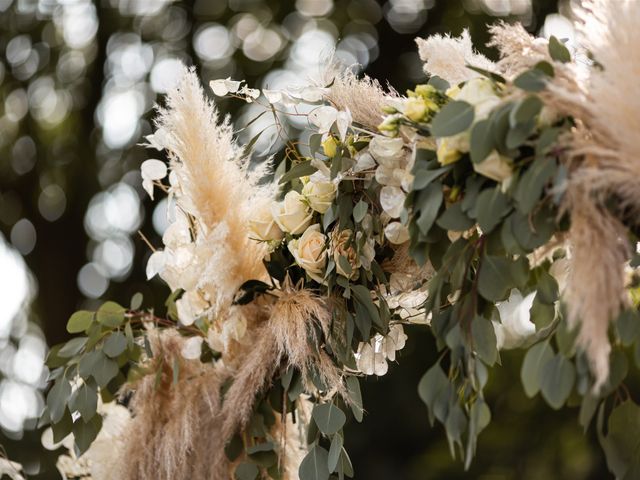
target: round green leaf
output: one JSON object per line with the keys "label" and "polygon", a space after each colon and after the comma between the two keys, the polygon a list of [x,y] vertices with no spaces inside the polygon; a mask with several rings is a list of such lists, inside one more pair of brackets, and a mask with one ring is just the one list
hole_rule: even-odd
{"label": "round green leaf", "polygon": [[491,122],[488,120],[481,120],[474,124],[471,130],[470,139],[470,156],[473,163],[478,163],[484,160],[495,148],[493,136],[490,133]]}
{"label": "round green leaf", "polygon": [[498,353],[497,348],[497,341],[494,328],[492,322],[481,316],[476,316],[472,322],[471,326],[471,330],[473,338],[473,344],[478,355],[483,361],[489,365],[493,365],[497,358]]}
{"label": "round green leaf", "polygon": [[334,472],[336,470],[341,455],[343,444],[343,440],[342,436],[337,432],[333,437],[330,447],[328,457],[328,467],[330,472]]}
{"label": "round green leaf", "polygon": [[328,452],[323,448],[315,444],[302,461],[299,468],[299,476],[300,480],[328,480],[330,473],[328,466]]}
{"label": "round green leaf", "polygon": [[118,356],[126,350],[127,346],[127,338],[122,332],[118,331],[110,335],[106,340],[103,347],[103,351],[108,357],[114,358]]}
{"label": "round green leaf", "polygon": [[108,301],[103,304],[96,313],[97,319],[99,323],[107,327],[114,328],[119,326],[124,320],[124,314],[126,310],[125,308],[114,302]]}
{"label": "round green leaf", "polygon": [[436,115],[433,120],[431,126],[431,132],[434,137],[445,137],[452,136],[465,131],[471,126],[474,118],[474,107],[469,103],[462,101],[451,101],[444,106]]}
{"label": "round green leaf", "polygon": [[346,421],[346,416],[340,409],[331,403],[323,403],[325,404],[316,405],[313,410],[312,416],[316,424],[322,433],[326,435],[332,435],[342,428]]}
{"label": "round green leaf", "polygon": [[557,409],[562,407],[570,394],[574,384],[576,375],[575,368],[571,361],[561,354],[557,354],[542,367],[542,373],[540,383],[540,388],[542,396],[552,408]]}
{"label": "round green leaf", "polygon": [[540,391],[540,384],[542,373],[542,367],[553,358],[553,352],[547,340],[532,346],[526,353],[521,370],[521,379],[525,392],[528,397],[532,397]]}
{"label": "round green leaf", "polygon": [[74,313],[69,319],[67,323],[67,331],[70,333],[79,333],[84,331],[89,328],[89,327],[93,321],[94,316],[94,312],[82,310]]}

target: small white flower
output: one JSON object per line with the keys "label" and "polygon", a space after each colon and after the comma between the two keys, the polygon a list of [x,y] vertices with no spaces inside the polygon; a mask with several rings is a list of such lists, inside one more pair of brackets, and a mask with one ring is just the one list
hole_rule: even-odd
{"label": "small white flower", "polygon": [[409,240],[409,232],[407,227],[403,225],[399,222],[390,222],[384,229],[385,236],[389,241],[390,243],[398,245],[404,243]]}
{"label": "small white flower", "polygon": [[231,80],[229,76],[227,79],[220,79],[214,80],[210,82],[210,87],[216,96],[225,96],[230,93],[237,93],[241,85],[242,81]]}
{"label": "small white flower", "polygon": [[163,179],[167,174],[167,167],[165,163],[159,160],[154,159],[150,159],[143,162],[141,166],[141,175],[143,180],[142,184],[144,189],[153,200],[153,182]]}
{"label": "small white flower", "polygon": [[152,278],[159,273],[162,272],[165,266],[166,259],[165,256],[165,252],[160,250],[152,253],[147,262],[146,271],[147,280]]}
{"label": "small white flower", "polygon": [[245,101],[246,99],[247,103],[251,103],[258,98],[259,98],[260,94],[260,90],[258,89],[249,88],[249,87],[245,85],[240,89],[238,93],[245,96]]}
{"label": "small white flower", "polygon": [[519,347],[525,340],[535,333],[536,329],[535,325],[531,321],[530,310],[537,292],[533,292],[524,297],[518,289],[512,289],[508,300],[496,304],[501,322],[493,321],[494,329],[496,333],[498,349],[510,349]]}
{"label": "small white flower", "polygon": [[199,359],[201,355],[201,351],[203,339],[204,338],[197,336],[190,338],[186,340],[182,347],[181,352],[182,357],[186,359],[191,360]]}
{"label": "small white flower", "polygon": [[358,369],[366,375],[370,375],[374,374],[380,376],[386,374],[388,370],[387,360],[395,361],[396,356],[396,352],[404,348],[407,337],[401,324],[395,324],[390,327],[388,334],[384,337],[377,333],[368,343],[360,343],[356,355],[356,364]]}

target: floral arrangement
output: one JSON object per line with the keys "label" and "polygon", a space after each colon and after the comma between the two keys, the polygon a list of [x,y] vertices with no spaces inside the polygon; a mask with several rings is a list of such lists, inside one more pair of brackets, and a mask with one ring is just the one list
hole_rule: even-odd
{"label": "floral arrangement", "polygon": [[[496,64],[473,51],[467,32],[459,39],[437,36],[417,41],[429,80],[402,95],[332,66],[321,80],[305,88],[260,91],[232,79],[211,82],[212,93],[262,105],[286,146],[282,155],[256,165],[249,155],[256,140],[238,146],[228,120],[220,121],[214,104],[206,97],[193,70],[189,70],[158,112],[156,133],[148,137],[148,146],[167,153],[168,163],[153,159],[142,164],[143,185],[152,197],[156,187],[168,193],[176,214],[163,238],[164,248],[150,255],[147,276],[159,275],[172,289],[165,318],[143,308],[138,294],[127,308],[108,301],[96,312],[79,311],[69,319],[68,332],[82,334],[53,349],[48,359],[52,383],[42,421],[51,424],[51,442],[73,439],[74,448],[60,462],[70,475],[91,475],[95,478],[298,478],[306,480],[353,477],[354,471],[344,445],[343,427],[349,416],[361,422],[364,412],[358,380],[367,375],[384,375],[406,343],[408,323],[432,331],[440,356],[417,386],[432,421],[444,425],[452,454],[471,464],[480,432],[490,423],[491,411],[482,392],[503,349],[526,348],[521,381],[528,397],[539,393],[553,409],[580,403],[579,420],[586,430],[594,418],[611,469],[620,478],[632,478],[638,467],[637,443],[626,432],[638,425],[640,410],[623,383],[628,371],[627,347],[635,344],[635,363],[640,363],[636,260],[638,192],[636,143],[612,128],[616,120],[632,125],[640,116],[614,110],[608,87],[630,77],[632,65],[640,65],[632,39],[617,32],[635,32],[631,2],[624,2],[630,22],[612,31],[610,5],[603,1],[586,5],[583,31],[589,31],[592,62],[577,61],[561,40],[532,39],[521,26],[496,25],[490,29],[502,59]],[[308,141],[290,140],[280,120],[283,115],[304,116]]]}

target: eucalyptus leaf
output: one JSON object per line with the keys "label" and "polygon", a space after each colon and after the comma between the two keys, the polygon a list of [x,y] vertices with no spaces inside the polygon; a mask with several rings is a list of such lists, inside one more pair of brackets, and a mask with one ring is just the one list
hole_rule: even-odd
{"label": "eucalyptus leaf", "polygon": [[421,232],[426,235],[433,225],[437,217],[441,205],[443,201],[442,185],[439,183],[429,183],[425,189],[421,191],[418,197],[416,206],[420,212],[416,223]]}
{"label": "eucalyptus leaf", "polygon": [[433,119],[431,126],[431,132],[434,137],[445,137],[452,136],[465,131],[471,126],[474,118],[474,107],[469,103],[462,101],[450,101],[439,111]]}
{"label": "eucalyptus leaf", "polygon": [[462,210],[462,202],[457,202],[446,209],[438,219],[436,223],[438,225],[446,230],[455,231],[465,231],[470,229],[475,223],[473,220],[468,217]]}
{"label": "eucalyptus leaf", "polygon": [[521,370],[521,379],[525,392],[528,397],[534,397],[540,390],[540,384],[542,376],[542,368],[553,358],[554,354],[548,341],[543,341],[529,348],[524,358]]}
{"label": "eucalyptus leaf", "polygon": [[331,443],[328,455],[328,468],[330,472],[335,472],[337,468],[340,458],[342,452],[343,444],[343,440],[342,436],[337,432],[333,437]]}
{"label": "eucalyptus leaf", "polygon": [[70,410],[79,412],[84,422],[91,420],[96,413],[97,407],[97,393],[96,389],[85,382],[78,388],[73,397],[73,401],[70,404]]}
{"label": "eucalyptus leaf", "polygon": [[346,380],[347,388],[349,393],[350,399],[350,406],[353,414],[356,421],[361,422],[363,418],[363,404],[359,380],[356,376],[348,376]]}
{"label": "eucalyptus leaf", "polygon": [[71,386],[67,379],[64,376],[57,379],[53,386],[47,394],[47,407],[52,423],[58,423],[63,417],[68,400],[72,393]]}
{"label": "eucalyptus leaf", "polygon": [[67,323],[67,331],[73,334],[82,332],[87,330],[92,323],[94,318],[94,312],[82,310],[72,314]]}
{"label": "eucalyptus leaf", "polygon": [[329,471],[328,464],[328,452],[323,448],[318,445],[314,445],[301,462],[299,469],[299,476],[300,480],[328,480],[331,472]]}
{"label": "eucalyptus leaf", "polygon": [[559,353],[542,365],[542,372],[540,382],[540,390],[543,397],[551,407],[557,410],[563,406],[570,394],[574,384],[576,375],[575,368],[572,362],[563,355]]}
{"label": "eucalyptus leaf", "polygon": [[437,169],[431,170],[420,169],[416,171],[414,175],[413,190],[422,190],[429,184],[436,179],[445,173],[450,172],[454,165],[449,165]]}
{"label": "eucalyptus leaf", "polygon": [[360,200],[355,206],[353,210],[353,217],[356,223],[360,223],[364,218],[366,214],[368,209],[368,205],[364,200]]}
{"label": "eucalyptus leaf", "polygon": [[491,232],[500,222],[504,216],[508,214],[512,207],[511,206],[508,197],[501,192],[499,186],[483,190],[478,196],[477,201],[477,221],[484,234]]}
{"label": "eucalyptus leaf", "polygon": [[70,340],[58,351],[57,356],[64,358],[68,358],[73,357],[78,354],[87,343],[88,337],[77,337]]}
{"label": "eucalyptus leaf", "polygon": [[521,257],[517,260],[512,260],[499,256],[483,255],[478,278],[478,292],[486,299],[492,302],[497,302],[505,299],[512,288],[521,287],[526,283],[528,275],[528,261]]}
{"label": "eucalyptus leaf", "polygon": [[234,474],[235,480],[254,480],[258,477],[259,471],[258,467],[254,463],[247,461],[239,463],[235,470]]}
{"label": "eucalyptus leaf", "polygon": [[568,63],[571,59],[571,55],[569,51],[565,45],[556,37],[552,35],[549,39],[549,43],[548,46],[550,55],[553,60],[558,61],[562,63]]}
{"label": "eucalyptus leaf", "polygon": [[514,81],[514,85],[523,90],[531,92],[541,92],[546,86],[546,76],[544,72],[538,69],[534,68],[521,73]]}
{"label": "eucalyptus leaf", "polygon": [[72,429],[74,436],[75,446],[80,456],[91,446],[91,445],[96,438],[102,427],[102,417],[99,415],[94,415],[90,421],[86,422],[77,420],[73,425]]}
{"label": "eucalyptus leaf", "polygon": [[626,400],[611,411],[608,422],[608,432],[605,438],[600,435],[609,468],[616,476],[616,478],[623,480],[636,480],[640,474],[640,436],[630,433],[640,431],[640,407],[631,400]]}
{"label": "eucalyptus leaf", "polygon": [[284,184],[294,179],[310,175],[316,172],[318,170],[313,166],[311,165],[311,161],[304,161],[300,163],[295,165],[285,174],[279,179],[279,184]]}
{"label": "eucalyptus leaf", "polygon": [[518,209],[521,213],[526,214],[530,213],[542,195],[544,187],[553,177],[556,171],[557,165],[556,161],[550,157],[535,160],[529,168],[524,173],[521,177],[514,194],[514,198]]}
{"label": "eucalyptus leaf", "polygon": [[471,323],[471,331],[473,339],[473,344],[478,355],[483,361],[489,365],[493,365],[497,359],[498,354],[497,347],[497,341],[494,327],[491,321],[481,316],[476,316]]}
{"label": "eucalyptus leaf", "polygon": [[96,313],[97,321],[105,327],[114,328],[120,326],[124,320],[124,314],[126,310],[125,308],[114,302],[108,301],[101,306]]}
{"label": "eucalyptus leaf", "polygon": [[346,417],[343,411],[331,403],[324,403],[315,406],[312,412],[312,416],[316,424],[322,433],[326,435],[332,435],[340,430],[344,425],[346,421]]}
{"label": "eucalyptus leaf", "polygon": [[127,347],[127,338],[122,332],[118,331],[110,335],[109,335],[104,344],[103,348],[103,352],[109,357],[113,358],[117,357],[125,351]]}
{"label": "eucalyptus leaf", "polygon": [[485,159],[495,148],[494,139],[490,132],[491,124],[490,120],[480,120],[473,125],[470,135],[470,156],[473,163],[479,163]]}

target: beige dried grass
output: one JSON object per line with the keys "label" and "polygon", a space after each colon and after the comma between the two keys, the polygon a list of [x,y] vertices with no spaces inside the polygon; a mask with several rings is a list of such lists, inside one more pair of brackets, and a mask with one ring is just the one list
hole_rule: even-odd
{"label": "beige dried grass", "polygon": [[392,99],[398,97],[398,93],[391,89],[385,90],[378,81],[367,76],[360,78],[350,69],[342,67],[337,61],[330,61],[329,65],[322,75],[323,86],[331,84],[325,98],[338,110],[349,110],[355,122],[376,132],[377,127],[383,120],[383,113],[382,109]]}
{"label": "beige dried grass", "polygon": [[483,76],[477,72],[466,67],[469,65],[491,71],[497,70],[495,64],[474,50],[468,30],[466,28],[460,37],[456,38],[449,35],[432,35],[426,39],[416,38],[420,58],[424,63],[424,70],[426,74],[439,76],[447,81],[453,86],[473,78]]}
{"label": "beige dried grass", "polygon": [[[167,94],[165,107],[159,109],[155,125],[167,133],[167,148],[172,164],[178,162],[183,168],[178,169],[182,193],[188,197],[197,211],[196,217],[202,232],[197,232],[199,236],[207,237],[210,232],[217,230],[226,234],[224,241],[218,240],[217,248],[225,251],[219,255],[218,270],[226,273],[221,280],[213,273],[205,280],[223,292],[219,295],[228,303],[241,284],[250,279],[264,278],[265,270],[262,261],[265,251],[264,244],[250,240],[248,227],[254,199],[262,193],[262,188],[258,186],[262,172],[249,171],[249,162],[235,142],[229,119],[220,120],[216,107],[206,96],[193,68],[185,68],[183,75],[176,88]],[[214,266],[208,270],[217,270]]]}

